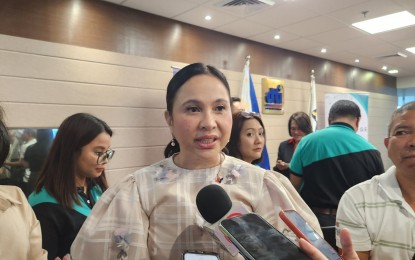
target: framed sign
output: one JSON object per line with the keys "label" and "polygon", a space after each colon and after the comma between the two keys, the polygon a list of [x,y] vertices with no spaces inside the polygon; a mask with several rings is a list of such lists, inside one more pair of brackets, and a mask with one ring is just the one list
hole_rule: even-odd
{"label": "framed sign", "polygon": [[262,114],[284,114],[284,91],[285,85],[284,81],[275,79],[266,78],[262,78]]}

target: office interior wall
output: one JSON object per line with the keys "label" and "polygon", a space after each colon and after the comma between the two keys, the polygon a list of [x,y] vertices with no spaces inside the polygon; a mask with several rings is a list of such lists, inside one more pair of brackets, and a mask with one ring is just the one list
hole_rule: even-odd
{"label": "office interior wall", "polygon": [[[114,130],[112,147],[117,151],[107,170],[110,184],[117,182],[126,175],[140,168],[162,159],[165,145],[170,141],[171,137],[163,115],[165,108],[165,92],[167,84],[172,76],[171,66],[182,67],[187,64],[171,61],[123,54],[63,44],[28,39],[4,35],[0,35],[0,103],[5,109],[7,123],[11,128],[34,127],[58,127],[65,117],[81,111],[91,113],[105,120]],[[287,121],[292,112],[308,110],[310,82],[279,78],[285,80],[285,113],[281,115],[262,115],[267,133],[267,144],[271,163],[275,162],[279,143],[288,138]],[[383,142],[389,117],[396,105],[396,96],[373,93],[369,93],[369,139],[381,152],[386,168],[390,165]],[[317,95],[318,117],[324,118],[324,93],[356,92],[356,90],[320,84],[317,82]],[[222,70],[228,78],[233,96],[237,94],[241,83],[242,71]],[[261,91],[261,80],[265,75],[252,74],[258,98]],[[319,120],[319,128],[324,127],[324,120]]]}
{"label": "office interior wall", "polygon": [[396,77],[371,71],[300,53],[291,51],[225,34],[136,10],[123,6],[104,1],[86,0],[1,0],[0,5],[1,15],[0,34],[72,45],[121,53],[130,55],[190,63],[201,61],[226,70],[237,71],[242,70],[247,55],[251,56],[251,72],[255,74],[284,78],[301,81],[309,81],[311,70],[315,71],[316,83],[396,96]]}

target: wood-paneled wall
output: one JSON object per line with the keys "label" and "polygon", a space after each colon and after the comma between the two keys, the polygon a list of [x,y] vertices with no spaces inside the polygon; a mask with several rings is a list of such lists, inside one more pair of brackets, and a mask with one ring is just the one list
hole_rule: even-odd
{"label": "wood-paneled wall", "polygon": [[388,75],[377,73],[290,51],[220,33],[120,6],[105,1],[87,0],[1,0],[0,5],[0,34],[10,35],[53,42],[73,45],[145,57],[188,63],[200,61],[224,69],[236,71],[242,70],[246,55],[251,55],[251,72],[256,74],[302,81],[309,81],[311,70],[315,70],[316,82],[320,84],[343,87],[351,89],[391,95],[396,95],[396,78]]}
{"label": "wood-paneled wall", "polygon": [[[164,121],[165,99],[165,89],[172,76],[171,66],[181,67],[187,64],[171,61],[123,54],[81,47],[22,38],[4,35],[0,35],[0,105],[5,108],[7,123],[10,127],[57,127],[69,115],[79,112],[89,112],[105,120],[114,130],[112,146],[117,152],[109,167],[108,173],[110,184],[119,181],[123,176],[163,158],[163,149],[170,139],[169,130]],[[287,125],[288,117],[295,111],[308,111],[310,82],[279,78],[285,80],[285,115],[262,115],[267,133],[267,145],[271,162],[275,162],[279,143],[288,138]],[[387,120],[397,104],[396,96],[373,93],[369,93],[369,139],[381,152],[386,166],[390,165],[382,140],[386,134]],[[346,88],[317,84],[318,117],[324,119],[324,93],[357,92]],[[229,81],[232,94],[236,95],[241,84],[242,75],[241,71],[223,70]],[[252,74],[256,92],[261,94],[261,80],[265,75]],[[324,127],[324,120],[319,120],[319,128]]]}

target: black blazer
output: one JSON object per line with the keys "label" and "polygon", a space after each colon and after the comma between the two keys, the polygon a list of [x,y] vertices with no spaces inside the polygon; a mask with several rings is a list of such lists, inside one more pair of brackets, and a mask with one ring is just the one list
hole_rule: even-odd
{"label": "black blazer", "polygon": [[[294,151],[294,142],[289,143],[290,139],[280,143],[278,150],[278,156],[277,160],[281,160],[287,163],[288,163],[291,161]],[[288,178],[289,178],[290,174],[290,171],[288,167],[287,169],[282,171],[280,170],[275,166],[274,165],[273,170],[281,173]]]}

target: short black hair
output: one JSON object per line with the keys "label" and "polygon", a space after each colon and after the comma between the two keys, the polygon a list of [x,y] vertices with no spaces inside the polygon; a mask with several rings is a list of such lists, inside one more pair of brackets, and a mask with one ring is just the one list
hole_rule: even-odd
{"label": "short black hair", "polygon": [[343,117],[356,118],[360,118],[361,116],[360,109],[357,104],[352,101],[348,100],[339,100],[334,103],[330,109],[329,114],[329,118],[328,116],[329,121],[332,121]]}
{"label": "short black hair", "polygon": [[399,108],[394,111],[389,122],[388,129],[388,135],[390,135],[392,126],[392,123],[395,118],[400,115],[407,111],[411,110],[415,110],[415,101],[413,101],[405,104]]}

